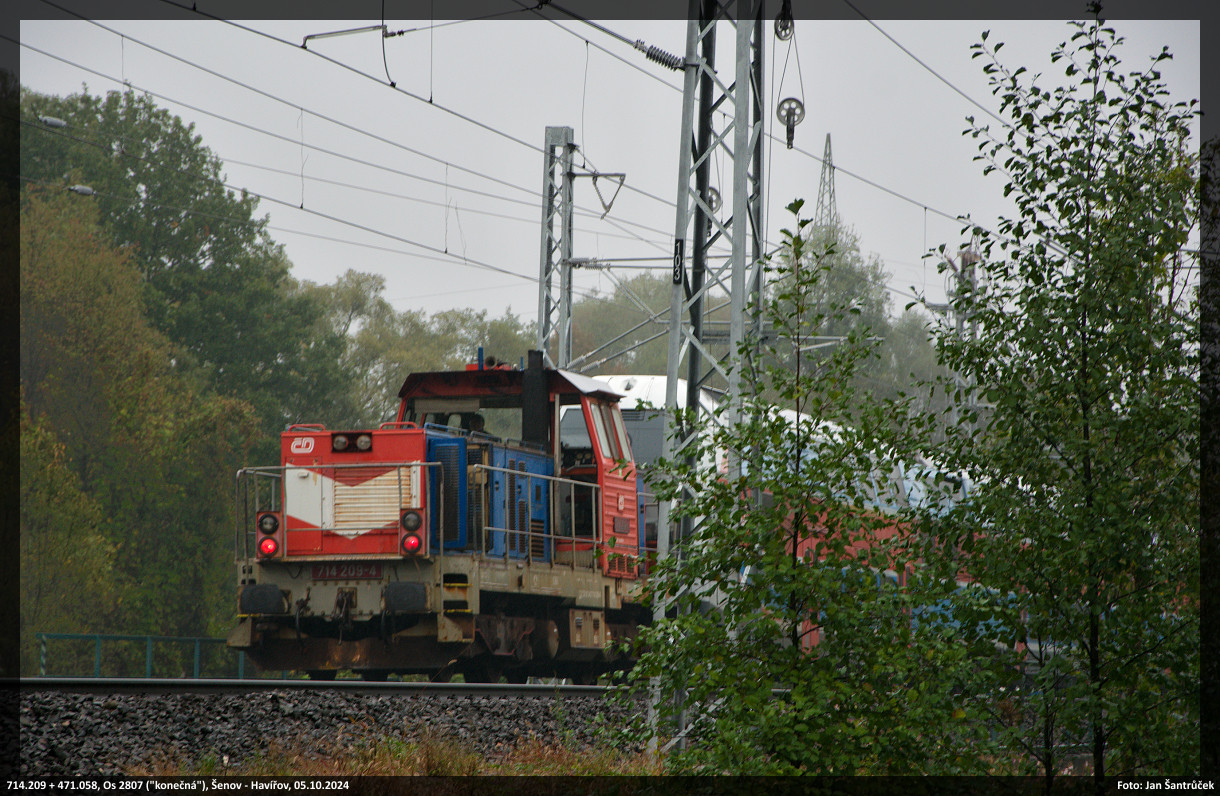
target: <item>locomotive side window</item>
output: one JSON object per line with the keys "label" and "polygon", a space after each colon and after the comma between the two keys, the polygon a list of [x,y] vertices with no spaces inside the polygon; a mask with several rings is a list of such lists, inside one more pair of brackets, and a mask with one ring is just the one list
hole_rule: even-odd
{"label": "locomotive side window", "polygon": [[405,413],[405,419],[420,423],[449,428],[457,431],[470,432],[507,439],[519,439],[521,435],[520,400],[504,399],[459,398],[455,399],[420,399],[415,401],[414,406]]}
{"label": "locomotive side window", "polygon": [[613,427],[618,440],[620,451],[619,459],[632,459],[632,450],[629,436],[626,430],[624,422],[619,409],[617,406],[603,406],[602,409],[610,418],[610,423]]}
{"label": "locomotive side window", "polygon": [[595,434],[598,439],[599,446],[602,456],[615,460],[621,458],[621,453],[615,436],[608,432],[606,421],[603,415],[605,409],[604,405],[591,403],[589,408],[594,425]]}
{"label": "locomotive side window", "polygon": [[583,415],[579,407],[566,407],[561,417],[560,426],[560,435],[561,443],[564,448],[579,449],[591,449],[592,445]]}

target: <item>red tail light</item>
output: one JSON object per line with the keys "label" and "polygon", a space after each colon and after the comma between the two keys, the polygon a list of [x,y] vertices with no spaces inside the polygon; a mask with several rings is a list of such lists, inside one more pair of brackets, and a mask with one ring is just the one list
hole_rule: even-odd
{"label": "red tail light", "polygon": [[406,555],[419,555],[423,550],[423,545],[421,537],[416,534],[408,534],[403,536],[401,542],[402,552]]}
{"label": "red tail light", "polygon": [[279,544],[274,537],[267,536],[261,539],[258,544],[258,552],[261,557],[269,557],[273,556],[278,552]]}

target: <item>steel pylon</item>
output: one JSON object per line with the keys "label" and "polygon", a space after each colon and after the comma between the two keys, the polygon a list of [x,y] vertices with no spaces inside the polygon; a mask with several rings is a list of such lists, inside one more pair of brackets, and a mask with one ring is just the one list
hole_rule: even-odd
{"label": "steel pylon", "polygon": [[830,132],[826,136],[819,185],[819,190],[814,219],[814,227],[837,229],[839,225],[839,219],[835,195],[834,170]]}
{"label": "steel pylon", "polygon": [[[742,403],[741,371],[732,364],[746,341],[749,308],[763,292],[762,155],[764,137],[762,0],[719,3],[708,0],[691,0],[688,17],[670,314],[666,409],[672,419],[683,404],[691,413],[677,434],[665,434],[661,455],[668,460],[680,459],[710,422],[734,423],[740,418]],[[658,508],[658,558],[681,553],[680,542],[694,530],[688,519],[680,529],[671,525],[672,504],[664,500]],[[716,41],[718,29],[730,29],[734,36],[735,55],[731,79],[716,70]],[[722,396],[723,413],[713,413],[702,398],[708,392]],[[731,174],[730,184],[715,186],[711,181],[713,162],[718,174]],[[679,743],[686,733],[684,707],[677,705]],[[661,709],[655,689],[649,717],[655,722]],[[735,478],[740,464],[730,455],[727,476]],[[667,606],[660,600],[653,613],[658,621],[664,617]],[[685,398],[679,401],[679,382],[685,377]]]}
{"label": "steel pylon", "polygon": [[573,155],[576,150],[572,128],[565,126],[547,126],[545,132],[541,244],[537,337],[537,348],[542,351],[548,367],[567,367],[572,358],[572,293],[571,272],[573,217]]}
{"label": "steel pylon", "polygon": [[[677,440],[667,437],[662,450],[666,459],[681,455],[705,424],[716,421],[700,399],[707,391],[723,396],[723,422],[733,422],[739,417],[742,389],[740,370],[731,364],[746,340],[749,308],[763,290],[762,166],[764,137],[762,1],[756,0],[724,4],[692,0],[687,33],[681,140],[671,298],[666,407],[672,418],[682,403],[696,415]],[[734,70],[730,81],[716,70],[716,36],[719,28],[732,29],[735,37]],[[711,184],[712,164],[732,176],[730,184],[718,186]],[[668,506],[662,505],[659,526],[668,530]],[[679,382],[686,378],[685,400],[679,401]],[[658,545],[668,547],[663,529]]]}

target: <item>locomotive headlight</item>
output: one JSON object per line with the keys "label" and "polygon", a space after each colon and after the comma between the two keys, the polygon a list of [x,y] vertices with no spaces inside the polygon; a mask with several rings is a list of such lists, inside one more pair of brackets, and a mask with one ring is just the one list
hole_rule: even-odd
{"label": "locomotive headlight", "polygon": [[332,449],[335,451],[343,451],[347,449],[351,443],[349,438],[346,435],[340,434],[334,436],[332,440]]}
{"label": "locomotive headlight", "polygon": [[403,537],[401,544],[403,553],[408,555],[412,555],[418,553],[422,546],[422,540],[418,535],[410,534]]}
{"label": "locomotive headlight", "polygon": [[273,556],[278,550],[278,542],[272,537],[268,536],[261,539],[258,545],[258,551],[261,556],[266,557]]}
{"label": "locomotive headlight", "polygon": [[372,440],[370,434],[361,434],[356,439],[355,446],[360,451],[367,451],[371,449]]}
{"label": "locomotive headlight", "polygon": [[409,532],[413,532],[419,529],[422,524],[422,517],[417,511],[411,510],[407,510],[402,513],[401,518],[402,527]]}
{"label": "locomotive headlight", "polygon": [[279,521],[276,515],[268,513],[259,517],[257,525],[259,530],[264,534],[270,535],[275,533],[279,527]]}

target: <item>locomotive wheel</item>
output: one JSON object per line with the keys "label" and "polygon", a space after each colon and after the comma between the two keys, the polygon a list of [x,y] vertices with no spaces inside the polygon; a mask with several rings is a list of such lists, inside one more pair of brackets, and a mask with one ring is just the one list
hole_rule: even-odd
{"label": "locomotive wheel", "polygon": [[361,679],[368,682],[383,682],[387,680],[389,672],[383,669],[373,669],[371,670],[364,670],[360,672]]}
{"label": "locomotive wheel", "polygon": [[466,682],[471,683],[498,683],[501,675],[501,669],[490,662],[477,662],[472,664],[467,668],[463,669],[462,673]]}
{"label": "locomotive wheel", "polygon": [[307,675],[310,680],[323,681],[331,681],[335,680],[337,674],[337,670],[330,669],[328,670],[308,670]]}
{"label": "locomotive wheel", "polygon": [[578,685],[597,685],[598,675],[594,670],[580,670],[573,673],[570,678],[573,684]]}

